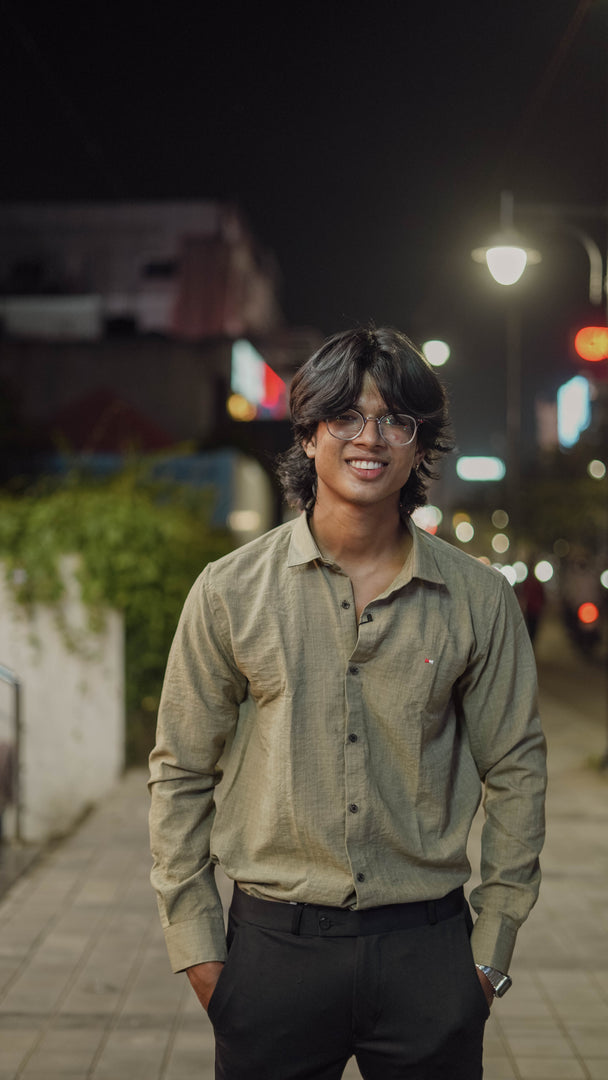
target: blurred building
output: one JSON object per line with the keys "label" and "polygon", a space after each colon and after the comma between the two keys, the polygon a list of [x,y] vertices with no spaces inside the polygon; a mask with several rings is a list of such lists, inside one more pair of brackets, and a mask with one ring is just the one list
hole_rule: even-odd
{"label": "blurred building", "polygon": [[[49,468],[75,453],[107,462],[115,455],[169,451],[187,442],[198,451],[232,451],[236,458],[252,454],[267,470],[271,457],[289,443],[285,393],[277,392],[321,338],[315,331],[287,327],[280,308],[278,269],[272,255],[258,243],[237,206],[216,201],[122,203],[10,204],[0,205],[0,445],[4,462],[1,477]],[[261,385],[257,400],[248,400],[249,410],[226,410],[230,396]],[[226,453],[220,474],[214,483],[226,485]],[[193,475],[210,475],[207,467],[188,470]],[[233,479],[232,488],[240,491],[243,482]],[[263,387],[273,390],[266,402]],[[271,517],[277,518],[276,499]]]}

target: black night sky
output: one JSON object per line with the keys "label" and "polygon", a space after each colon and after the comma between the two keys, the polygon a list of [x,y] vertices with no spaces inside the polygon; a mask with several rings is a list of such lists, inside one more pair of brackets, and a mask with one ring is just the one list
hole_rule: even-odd
{"label": "black night sky", "polygon": [[[608,0],[511,0],[507,3],[465,2],[276,5],[244,3],[46,4],[12,1],[0,3],[0,66],[3,104],[0,200],[218,198],[238,201],[260,243],[275,253],[281,272],[283,310],[289,324],[314,326],[324,333],[369,320],[400,326],[419,341],[440,336],[451,342],[452,357],[444,372],[453,397],[458,442],[472,452],[482,439],[497,440],[482,422],[497,409],[495,424],[501,426],[504,373],[504,308],[511,300],[469,256],[497,228],[500,190],[507,187],[515,194],[516,222],[544,258],[513,288],[523,316],[524,393],[529,424],[535,395],[549,396],[575,370],[567,335],[587,316],[588,265],[582,246],[561,230],[548,230],[538,217],[517,218],[517,204],[564,204],[595,208],[607,205]],[[606,249],[606,224],[593,212],[580,224]]]}

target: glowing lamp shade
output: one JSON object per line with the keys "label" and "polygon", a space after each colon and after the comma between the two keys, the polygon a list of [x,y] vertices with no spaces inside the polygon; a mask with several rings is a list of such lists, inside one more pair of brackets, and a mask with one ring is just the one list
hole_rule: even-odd
{"label": "glowing lamp shade", "polygon": [[496,457],[474,456],[476,457],[460,457],[456,463],[456,472],[460,479],[471,481],[498,481],[504,478],[505,472],[505,465],[503,461]]}
{"label": "glowing lamp shade", "polygon": [[599,611],[596,605],[591,602],[585,602],[579,606],[577,614],[580,622],[586,625],[589,625],[597,621],[599,617]]}
{"label": "glowing lamp shade", "polygon": [[501,245],[488,248],[485,254],[487,264],[493,279],[502,285],[512,285],[520,279],[526,267],[528,259],[526,250],[520,247],[507,245]]}
{"label": "glowing lamp shade", "polygon": [[579,330],[575,337],[574,342],[576,352],[582,359],[592,362],[600,361],[608,358],[608,327],[598,327],[590,326]]}

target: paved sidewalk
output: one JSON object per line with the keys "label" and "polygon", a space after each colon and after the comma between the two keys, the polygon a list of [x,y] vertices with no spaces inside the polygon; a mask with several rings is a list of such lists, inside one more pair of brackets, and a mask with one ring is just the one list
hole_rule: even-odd
{"label": "paved sidewalk", "polygon": [[[143,770],[129,772],[108,802],[88,818],[73,836],[40,858],[0,901],[0,1080],[209,1080],[213,1075],[213,1041],[210,1025],[183,977],[170,974],[148,877],[150,864],[147,843],[147,795]],[[494,1007],[486,1035],[485,1080],[608,1080],[608,775],[593,770],[587,760],[604,752],[606,699],[600,670],[587,667],[571,654],[555,626],[549,625],[539,641],[545,725],[550,747],[549,835],[544,860],[544,885],[539,903],[520,935],[513,971],[514,989]],[[360,1074],[351,1061],[344,1080],[355,1080]]]}

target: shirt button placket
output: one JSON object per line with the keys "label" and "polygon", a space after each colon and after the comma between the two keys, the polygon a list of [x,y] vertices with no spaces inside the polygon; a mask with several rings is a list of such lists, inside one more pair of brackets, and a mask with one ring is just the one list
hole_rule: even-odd
{"label": "shirt button placket", "polygon": [[[348,662],[346,672],[348,711],[348,717],[345,738],[349,750],[345,758],[347,799],[346,804],[347,832],[347,847],[352,865],[365,863],[363,852],[365,843],[365,814],[359,801],[360,796],[365,799],[367,781],[365,771],[366,756],[363,738],[364,732],[364,725],[361,676],[362,668],[355,662]],[[353,871],[354,883],[361,887],[365,879],[363,871]]]}

